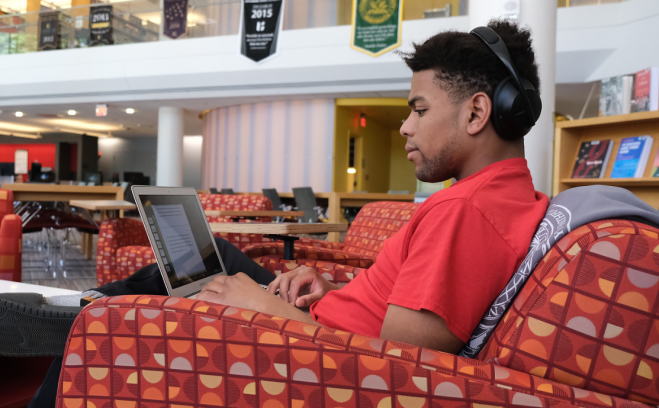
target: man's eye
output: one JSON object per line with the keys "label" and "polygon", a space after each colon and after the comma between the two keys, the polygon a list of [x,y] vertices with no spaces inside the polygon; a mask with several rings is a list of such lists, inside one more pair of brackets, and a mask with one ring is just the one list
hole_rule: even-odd
{"label": "man's eye", "polygon": [[421,116],[428,110],[424,109],[420,109],[422,110],[415,110],[416,113],[420,115],[418,116]]}

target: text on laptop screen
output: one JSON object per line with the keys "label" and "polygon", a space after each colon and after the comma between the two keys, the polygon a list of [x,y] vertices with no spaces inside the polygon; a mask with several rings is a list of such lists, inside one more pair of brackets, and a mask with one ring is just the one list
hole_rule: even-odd
{"label": "text on laptop screen", "polygon": [[208,230],[204,213],[200,209],[196,197],[189,196],[141,195],[146,221],[153,234],[154,239],[173,289],[223,271]]}

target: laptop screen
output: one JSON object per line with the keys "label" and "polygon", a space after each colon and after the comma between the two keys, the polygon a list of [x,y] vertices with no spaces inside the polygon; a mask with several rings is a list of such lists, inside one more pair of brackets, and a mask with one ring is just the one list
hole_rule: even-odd
{"label": "laptop screen", "polygon": [[155,243],[163,261],[164,267],[172,288],[177,288],[212,275],[223,272],[222,265],[216,252],[208,230],[205,214],[200,210],[196,196],[150,195],[140,195],[141,200],[148,225],[153,233]]}

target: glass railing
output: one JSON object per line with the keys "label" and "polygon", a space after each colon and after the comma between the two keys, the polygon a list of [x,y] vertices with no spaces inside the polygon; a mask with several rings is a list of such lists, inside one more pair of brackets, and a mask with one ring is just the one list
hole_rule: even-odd
{"label": "glass railing", "polygon": [[[102,3],[50,10],[42,4],[43,11],[11,14],[0,14],[0,55],[27,53],[47,49],[85,48],[93,45],[90,39],[90,8],[101,5],[112,5],[111,23],[112,33],[111,45],[170,40],[161,33],[162,12],[159,0],[106,0]],[[179,38],[197,38],[237,34],[239,29],[240,9],[241,0],[189,0],[188,7],[186,34]],[[352,0],[286,0],[283,30],[325,27],[350,24]],[[403,20],[446,17],[466,14],[467,0],[410,0],[405,3]],[[44,21],[46,13],[54,13],[59,24],[59,34],[50,46],[45,46],[39,36],[40,20]]]}

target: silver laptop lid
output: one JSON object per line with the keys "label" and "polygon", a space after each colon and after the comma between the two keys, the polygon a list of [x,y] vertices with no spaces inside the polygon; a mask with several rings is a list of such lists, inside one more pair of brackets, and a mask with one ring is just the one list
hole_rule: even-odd
{"label": "silver laptop lid", "polygon": [[132,191],[160,270],[170,295],[180,297],[187,297],[197,292],[218,274],[226,274],[224,265],[220,256],[198,195],[194,188],[133,186]]}

